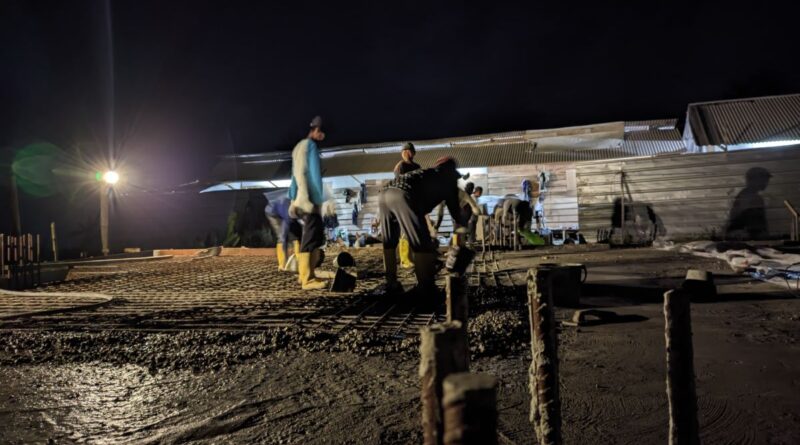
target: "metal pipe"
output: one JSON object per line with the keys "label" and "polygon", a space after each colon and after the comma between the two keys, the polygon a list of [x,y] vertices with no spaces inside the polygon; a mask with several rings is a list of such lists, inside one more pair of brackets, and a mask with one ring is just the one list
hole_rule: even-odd
{"label": "metal pipe", "polygon": [[792,216],[792,219],[790,229],[790,237],[792,241],[800,241],[800,220],[797,209],[791,204],[789,200],[784,200],[784,204]]}
{"label": "metal pipe", "polygon": [[109,191],[109,186],[102,186],[100,192],[100,222],[101,238],[102,254],[106,257],[109,253],[108,233],[109,219],[109,201],[108,197]]}

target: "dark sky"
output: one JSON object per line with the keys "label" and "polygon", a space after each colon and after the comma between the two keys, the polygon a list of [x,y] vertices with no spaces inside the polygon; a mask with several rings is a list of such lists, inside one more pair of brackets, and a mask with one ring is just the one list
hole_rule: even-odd
{"label": "dark sky", "polygon": [[795,13],[763,0],[742,8],[725,1],[714,5],[670,2],[594,2],[588,8],[573,2],[530,1],[524,7],[485,1],[480,8],[457,2],[305,2],[301,1],[257,2],[89,1],[3,1],[0,5],[0,146],[14,149],[42,139],[67,148],[79,144],[100,154],[107,149],[112,119],[115,151],[139,171],[140,180],[161,187],[205,176],[216,155],[290,149],[315,113],[325,116],[330,145],[427,138],[627,120],[683,116],[688,102],[800,92],[800,76],[794,67],[799,41]]}

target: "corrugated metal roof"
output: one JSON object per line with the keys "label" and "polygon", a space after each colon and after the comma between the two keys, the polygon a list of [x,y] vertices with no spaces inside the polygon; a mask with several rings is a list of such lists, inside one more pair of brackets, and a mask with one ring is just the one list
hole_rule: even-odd
{"label": "corrugated metal roof", "polygon": [[677,120],[673,119],[666,119],[662,120],[643,121],[633,122],[626,122],[624,140],[622,150],[627,153],[634,153],[629,156],[652,156],[665,153],[672,153],[685,151],[685,145],[681,134],[676,127]]}
{"label": "corrugated metal roof", "polygon": [[[675,128],[675,120],[654,120],[626,123],[622,122],[556,129],[512,132],[414,142],[417,149],[415,161],[424,167],[431,167],[440,156],[453,156],[461,167],[477,167],[574,162],[642,156],[650,156],[662,153],[683,151],[683,145],[680,135]],[[398,161],[401,143],[382,143],[337,147],[321,150],[323,176],[331,177],[386,172],[390,171]],[[223,181],[231,180],[286,179],[291,176],[291,154],[286,152],[227,157],[214,168],[213,177]]]}
{"label": "corrugated metal roof", "polygon": [[667,130],[668,129],[675,129],[677,126],[677,119],[656,119],[652,120],[630,121],[625,121],[625,131],[627,132],[648,130],[657,129]]}
{"label": "corrugated metal roof", "polygon": [[690,104],[687,111],[687,122],[691,128],[696,146],[731,146],[754,143],[800,140],[800,94],[786,95],[703,103]]}

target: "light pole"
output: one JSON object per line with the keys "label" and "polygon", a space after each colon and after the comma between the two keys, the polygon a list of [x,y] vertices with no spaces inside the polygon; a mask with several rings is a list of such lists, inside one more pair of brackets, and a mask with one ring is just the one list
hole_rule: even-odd
{"label": "light pole", "polygon": [[109,195],[113,187],[119,180],[119,174],[114,171],[106,171],[102,176],[102,183],[100,193],[100,224],[101,236],[102,252],[103,256],[109,255],[108,234],[108,230],[109,220],[108,216],[109,212]]}

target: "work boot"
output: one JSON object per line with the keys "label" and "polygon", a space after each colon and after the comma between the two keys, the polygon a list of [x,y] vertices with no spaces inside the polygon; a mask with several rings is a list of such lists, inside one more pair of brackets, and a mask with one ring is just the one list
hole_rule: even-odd
{"label": "work boot", "polygon": [[433,295],[437,290],[435,283],[436,272],[437,252],[415,252],[415,273],[417,280],[417,285],[412,292],[419,298],[424,298],[425,295],[429,294]]}
{"label": "work boot", "polygon": [[409,243],[407,239],[401,238],[399,242],[398,248],[400,257],[400,263],[401,267],[405,269],[409,269],[414,267],[414,263],[411,259],[411,252]]}
{"label": "work boot", "polygon": [[383,249],[383,255],[386,285],[386,294],[394,294],[403,292],[402,285],[398,282],[397,275],[397,258],[395,249]]}
{"label": "work boot", "polygon": [[335,277],[335,273],[327,270],[316,269],[321,261],[322,253],[321,249],[316,249],[311,252],[311,277],[314,278],[332,279]]}
{"label": "work boot", "polygon": [[312,275],[311,258],[311,252],[298,252],[296,255],[298,266],[299,278],[301,286],[303,290],[311,290],[324,289],[327,285],[324,281],[318,280]]}
{"label": "work boot", "polygon": [[278,243],[276,246],[276,254],[278,267],[279,271],[286,271],[286,252],[282,243]]}

